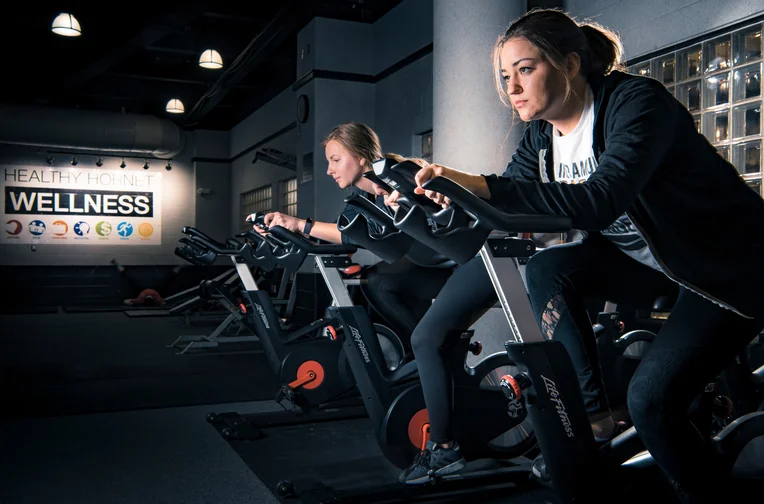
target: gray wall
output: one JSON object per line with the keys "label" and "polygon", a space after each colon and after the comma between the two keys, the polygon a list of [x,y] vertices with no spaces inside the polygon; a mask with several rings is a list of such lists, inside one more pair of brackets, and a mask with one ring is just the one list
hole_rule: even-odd
{"label": "gray wall", "polygon": [[[315,79],[315,100],[314,123],[315,133],[313,142],[314,162],[313,178],[314,198],[314,219],[326,222],[335,222],[344,205],[343,198],[351,193],[349,189],[341,190],[327,173],[327,163],[321,143],[330,130],[337,124],[349,121],[359,121],[374,127],[375,84],[319,79]],[[300,212],[303,217],[310,214]]]}
{"label": "gray wall", "polygon": [[314,144],[316,133],[314,122],[316,108],[315,87],[315,81],[310,81],[295,92],[296,96],[305,95],[309,99],[310,116],[306,123],[297,125],[296,153],[298,184],[298,206],[297,211],[299,216],[306,217],[313,214],[315,202],[314,181],[314,171],[318,169],[318,176],[322,175],[321,170],[325,168],[325,157],[322,152],[314,153]]}
{"label": "gray wall", "polygon": [[[230,189],[228,200],[228,218],[230,223],[229,232],[231,236],[242,229],[240,201],[241,194],[295,175],[294,171],[260,161],[252,165],[255,151],[244,153],[252,146],[258,144],[295,121],[295,94],[290,86],[265,105],[236,126],[230,132],[228,158],[233,160],[231,164]],[[295,154],[297,130],[291,130],[258,148],[270,147],[291,154]],[[298,201],[298,212],[300,206]]]}
{"label": "gray wall", "polygon": [[[433,128],[433,60],[431,53],[377,82],[376,86],[375,129],[380,137],[384,152],[393,152],[408,156],[420,156],[421,150],[417,135]],[[378,75],[401,60],[432,43],[433,39],[433,0],[409,0],[403,2],[374,24],[374,75]]]}
{"label": "gray wall", "polygon": [[433,42],[433,0],[405,0],[373,24],[372,28],[373,34],[373,74],[378,74],[417,50]]}
{"label": "gray wall", "polygon": [[439,0],[435,3],[433,16],[434,24],[433,81],[437,84],[433,93],[433,159],[437,162],[472,174],[502,173],[522,138],[523,128],[519,119],[513,124],[511,111],[502,104],[495,87],[492,54],[496,40],[511,22],[525,13],[527,6],[525,0],[483,0],[479,2],[465,2],[461,0]]}
{"label": "gray wall", "polygon": [[344,21],[324,18],[317,18],[312,21],[315,25],[315,34],[316,46],[314,68],[331,71],[367,74],[372,74],[372,53],[373,31],[369,24],[365,23]]}
{"label": "gray wall", "polygon": [[[415,134],[432,129],[432,56],[427,55],[374,84],[323,78],[312,79],[294,91],[291,86],[230,131],[230,158],[235,158],[244,150],[294,121],[297,97],[302,94],[308,96],[310,103],[309,121],[268,145],[296,155],[298,186],[298,215],[333,222],[344,205],[343,200],[349,191],[339,189],[326,173],[327,164],[321,142],[332,127],[339,123],[351,120],[365,122],[377,131],[382,141],[383,150],[408,155],[420,155]],[[432,0],[406,0],[373,25],[322,18],[316,18],[304,27],[298,35],[296,72],[299,79],[315,69],[374,77],[432,42]],[[231,232],[239,231],[239,197],[241,193],[293,176],[294,172],[260,162],[253,166],[251,153],[232,161],[229,211],[232,221]],[[312,156],[312,166],[302,166]]]}
{"label": "gray wall", "polygon": [[194,161],[196,179],[195,186],[197,190],[203,190],[203,194],[195,192],[193,196],[196,208],[196,221],[189,221],[187,225],[193,225],[218,240],[223,241],[228,237],[220,234],[226,229],[225,223],[229,222],[230,218],[231,180],[231,163],[227,161],[229,157],[229,132],[213,131],[195,131],[194,158],[205,159]]}
{"label": "gray wall", "polygon": [[617,31],[622,38],[626,59],[631,60],[640,56],[692,38],[702,34],[734,23],[764,11],[764,0],[736,0],[730,1],[708,0],[642,0],[638,2],[627,0],[565,0],[565,9],[578,18],[589,17],[606,26]]}
{"label": "gray wall", "polygon": [[[240,198],[241,194],[269,184],[274,184],[272,196],[274,208],[277,203],[276,192],[280,189],[279,182],[296,176],[296,172],[292,170],[260,160],[253,165],[254,151],[233,161],[232,192],[229,204],[229,208],[232,213],[233,224],[231,232],[238,232],[244,224],[241,215]],[[296,129],[292,129],[262,146],[279,150],[283,152],[292,154],[295,152],[297,135]]]}
{"label": "gray wall", "polygon": [[381,141],[383,152],[393,152],[407,156],[421,156],[421,147],[417,139],[420,133],[433,129],[433,80],[432,53],[422,58],[380,81],[376,85],[376,129]]}

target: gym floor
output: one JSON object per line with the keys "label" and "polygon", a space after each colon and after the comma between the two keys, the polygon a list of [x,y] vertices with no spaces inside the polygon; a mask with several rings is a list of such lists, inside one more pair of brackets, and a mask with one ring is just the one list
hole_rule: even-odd
{"label": "gym floor", "polygon": [[[370,429],[350,428],[364,421],[349,421],[333,426],[298,426],[259,444],[229,443],[206,418],[208,413],[263,413],[284,411],[273,399],[279,386],[256,342],[237,344],[236,351],[205,351],[199,354],[177,355],[177,349],[167,347],[181,335],[212,333],[219,322],[213,320],[189,326],[183,317],[129,317],[122,311],[71,313],[59,309],[57,313],[0,314],[0,504],[100,504],[143,503],[184,504],[234,502],[239,503],[279,503],[271,489],[280,472],[347,486],[394,481],[397,469],[379,464],[380,457]],[[484,502],[545,503],[549,492],[519,490]],[[292,431],[307,434],[299,439],[283,435]],[[331,449],[331,456],[312,457]]]}
{"label": "gym floor", "polygon": [[[303,457],[307,448],[294,439],[304,454],[262,453],[259,446],[232,446],[206,418],[208,413],[263,413],[284,411],[273,399],[278,385],[256,343],[239,344],[236,351],[208,351],[193,355],[179,355],[169,345],[182,334],[211,334],[217,323],[188,327],[183,317],[129,317],[122,311],[71,313],[59,309],[57,313],[0,314],[0,454],[0,503],[5,504],[112,504],[133,503],[194,504],[227,502],[268,504],[280,502],[269,487],[257,476],[251,464],[253,455],[259,464],[272,459],[293,472],[320,472],[325,466],[310,457],[290,463],[290,456]],[[377,478],[362,468],[378,462],[376,443],[363,432],[330,432],[339,457],[350,456],[353,461],[339,471],[346,479],[353,474],[358,484]],[[524,492],[498,499],[512,504],[547,502]],[[327,428],[315,429],[313,438]]]}
{"label": "gym floor", "polygon": [[205,418],[208,412],[252,412],[280,408],[273,401],[261,401],[273,395],[276,385],[261,354],[251,352],[179,356],[167,346],[180,334],[210,333],[215,327],[187,327],[181,317],[130,318],[122,312],[92,313],[58,313],[0,316],[0,362],[2,418],[0,428],[0,500],[3,504],[30,503],[152,503],[279,502]]}

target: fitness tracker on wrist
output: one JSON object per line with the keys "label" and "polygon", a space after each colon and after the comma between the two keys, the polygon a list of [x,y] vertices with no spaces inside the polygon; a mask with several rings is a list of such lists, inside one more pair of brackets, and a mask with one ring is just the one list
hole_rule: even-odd
{"label": "fitness tracker on wrist", "polygon": [[311,228],[312,228],[313,220],[312,218],[308,217],[307,219],[306,217],[306,222],[303,230],[303,234],[309,237]]}

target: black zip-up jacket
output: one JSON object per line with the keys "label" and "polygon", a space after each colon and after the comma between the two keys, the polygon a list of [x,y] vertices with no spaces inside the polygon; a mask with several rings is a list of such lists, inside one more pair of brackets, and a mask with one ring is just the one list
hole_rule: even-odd
{"label": "black zip-up jacket", "polygon": [[762,318],[764,310],[764,200],[744,182],[732,164],[726,161],[696,128],[690,113],[660,82],[650,78],[614,72],[590,82],[594,96],[594,122],[593,149],[599,165],[584,184],[552,183],[552,125],[544,120],[531,121],[503,176],[485,175],[491,196],[489,201],[505,212],[570,216],[575,229],[593,233],[604,230],[625,212],[642,234],[656,260],[670,278],[689,289],[748,318]]}

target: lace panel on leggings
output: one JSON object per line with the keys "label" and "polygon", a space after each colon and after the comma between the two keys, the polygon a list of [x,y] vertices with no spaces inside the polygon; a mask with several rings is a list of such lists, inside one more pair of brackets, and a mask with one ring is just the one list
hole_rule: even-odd
{"label": "lace panel on leggings", "polygon": [[560,320],[563,308],[563,301],[562,296],[559,294],[551,298],[547,304],[541,316],[541,329],[546,339],[552,339],[555,330]]}

